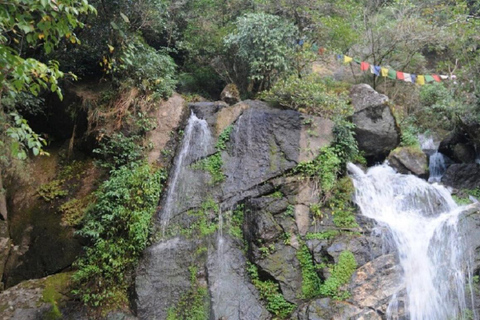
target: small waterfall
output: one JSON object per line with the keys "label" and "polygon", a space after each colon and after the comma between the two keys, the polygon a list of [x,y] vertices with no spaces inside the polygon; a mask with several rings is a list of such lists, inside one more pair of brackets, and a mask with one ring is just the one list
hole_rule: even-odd
{"label": "small waterfall", "polygon": [[165,231],[171,217],[175,214],[178,207],[185,199],[186,189],[189,184],[188,170],[186,170],[191,163],[206,156],[208,153],[209,148],[212,144],[212,137],[206,121],[199,118],[192,112],[184,133],[181,150],[174,165],[173,174],[171,178],[164,206],[161,212],[162,233],[165,235]]}
{"label": "small waterfall", "polygon": [[458,208],[445,187],[435,184],[430,184],[412,175],[400,175],[387,165],[372,167],[365,173],[353,164],[349,164],[348,169],[355,186],[355,200],[364,215],[377,221],[379,225],[388,228],[397,247],[399,260],[404,273],[403,282],[390,302],[387,311],[387,319],[400,319],[399,306],[400,296],[405,288],[406,296],[400,299],[405,301],[405,318],[412,320],[428,320],[467,319],[468,313],[465,287],[468,283],[468,258],[464,253],[462,240],[457,231],[457,219],[463,208]]}
{"label": "small waterfall", "polygon": [[440,182],[446,170],[446,165],[445,156],[441,153],[437,151],[431,155],[429,161],[429,177],[428,181],[431,182]]}

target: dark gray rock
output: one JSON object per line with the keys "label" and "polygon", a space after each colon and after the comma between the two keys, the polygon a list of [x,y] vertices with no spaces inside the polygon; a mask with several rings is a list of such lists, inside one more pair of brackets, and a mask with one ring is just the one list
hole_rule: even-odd
{"label": "dark gray rock", "polygon": [[353,116],[353,121],[356,126],[355,131],[359,147],[364,153],[367,158],[375,161],[384,160],[388,153],[392,150],[400,143],[400,131],[388,104],[388,100],[387,96],[380,94],[366,84],[360,84],[352,87],[350,94],[351,99],[355,112]]}
{"label": "dark gray rock", "polygon": [[195,259],[196,243],[178,238],[171,238],[173,239],[158,243],[148,248],[144,254],[144,258],[140,263],[137,269],[136,276],[136,287],[137,301],[136,301],[138,316],[141,319],[166,319],[168,308],[174,307],[179,300],[182,294],[186,292],[191,286],[190,280],[189,266],[194,265]]}
{"label": "dark gray rock", "polygon": [[475,148],[473,143],[471,139],[467,133],[460,130],[456,130],[447,135],[441,142],[439,146],[438,151],[442,153],[447,156],[455,162],[460,163],[471,163],[475,162]]}
{"label": "dark gray rock", "polygon": [[257,291],[246,276],[246,260],[242,252],[231,238],[227,237],[218,237],[216,245],[214,249],[209,251],[207,263],[208,283],[211,299],[211,303],[212,319],[246,320],[255,319],[269,319],[270,315],[260,302]]}
{"label": "dark gray rock", "polygon": [[402,147],[396,149],[392,151],[388,157],[388,160],[391,166],[396,169],[399,173],[406,174],[413,174],[422,178],[428,178],[428,163],[426,154],[420,150],[412,147]]}
{"label": "dark gray rock", "polygon": [[0,293],[3,289],[3,284],[2,280],[5,266],[11,249],[12,242],[9,236],[8,230],[8,226],[6,221],[0,220]]}
{"label": "dark gray rock", "polygon": [[301,293],[302,279],[301,268],[298,260],[296,256],[296,250],[291,246],[285,245],[282,243],[276,243],[272,251],[257,257],[255,261],[262,271],[266,273],[277,282],[279,283],[281,291],[287,301],[297,303],[300,301]]}
{"label": "dark gray rock", "polygon": [[480,186],[480,165],[473,163],[471,164],[454,164],[450,165],[442,178],[442,182],[446,185],[459,189],[474,189]]}

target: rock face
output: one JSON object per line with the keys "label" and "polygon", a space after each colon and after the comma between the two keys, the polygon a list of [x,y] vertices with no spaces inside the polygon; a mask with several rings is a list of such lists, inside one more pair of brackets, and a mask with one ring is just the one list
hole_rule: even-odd
{"label": "rock face", "polygon": [[442,182],[446,185],[459,189],[474,189],[480,186],[480,164],[470,163],[472,164],[454,164],[450,165],[442,178]]}
{"label": "rock face", "polygon": [[384,159],[390,151],[397,147],[400,141],[400,132],[393,115],[388,104],[388,97],[378,93],[368,85],[364,84],[360,84],[352,87],[350,94],[351,99],[355,112],[353,116],[353,121],[356,126],[355,132],[359,147],[364,153],[367,160],[380,161]]}
{"label": "rock face", "polygon": [[236,85],[234,84],[228,84],[223,90],[220,95],[220,99],[230,105],[236,104],[236,103],[240,102],[240,94],[238,89]]}
{"label": "rock face", "polygon": [[475,163],[475,148],[473,143],[469,137],[467,133],[460,131],[453,131],[446,137],[442,140],[439,146],[439,152],[443,153],[454,161],[460,163]]}
{"label": "rock face", "polygon": [[3,289],[3,284],[2,280],[4,272],[4,270],[9,254],[11,248],[12,242],[9,236],[8,231],[7,222],[0,220],[0,293]]}
{"label": "rock face", "polygon": [[413,174],[422,178],[428,178],[428,163],[426,154],[419,150],[415,149],[411,147],[401,147],[393,150],[387,158],[391,166],[395,168],[399,173],[406,174]]}

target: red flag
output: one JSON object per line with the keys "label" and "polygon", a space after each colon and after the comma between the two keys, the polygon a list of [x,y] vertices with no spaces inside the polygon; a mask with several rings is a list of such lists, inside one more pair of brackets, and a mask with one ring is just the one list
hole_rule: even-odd
{"label": "red flag", "polygon": [[433,76],[432,74],[433,79],[438,82],[441,82],[441,80],[439,76],[434,74]]}
{"label": "red flag", "polygon": [[397,79],[402,80],[404,80],[404,73],[399,71],[397,71]]}
{"label": "red flag", "polygon": [[365,62],[361,62],[361,71],[366,71],[370,69],[370,67],[369,63]]}

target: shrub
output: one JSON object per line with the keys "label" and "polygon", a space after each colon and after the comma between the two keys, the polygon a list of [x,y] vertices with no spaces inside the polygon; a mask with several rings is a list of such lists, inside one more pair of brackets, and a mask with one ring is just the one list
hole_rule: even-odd
{"label": "shrub", "polygon": [[104,137],[101,141],[99,147],[93,150],[93,153],[98,155],[100,160],[99,162],[101,166],[110,170],[119,168],[124,165],[133,164],[143,157],[143,148],[140,143],[141,139],[139,136],[134,136],[128,137],[121,133],[116,133],[111,136]]}
{"label": "shrub", "polygon": [[297,258],[300,262],[302,275],[302,292],[303,298],[309,299],[318,296],[320,293],[320,289],[321,281],[319,277],[316,272],[315,267],[312,256],[306,245],[302,244],[301,248],[297,252]]}
{"label": "shrub", "polygon": [[323,284],[320,289],[321,294],[340,300],[348,297],[348,293],[345,292],[343,293],[340,292],[340,287],[348,283],[350,279],[357,267],[357,264],[354,256],[351,252],[346,250],[341,253],[339,257],[338,263],[331,268],[331,274],[329,278]]}
{"label": "shrub", "polygon": [[111,172],[110,178],[102,184],[95,194],[97,201],[88,211],[84,219],[84,227],[77,233],[89,240],[91,245],[85,249],[85,254],[75,263],[79,270],[73,275],[79,289],[74,291],[87,306],[94,307],[100,307],[104,310],[127,303],[126,293],[130,280],[131,273],[141,253],[145,249],[150,231],[150,223],[152,216],[155,212],[161,190],[162,183],[166,177],[163,171],[153,171],[148,164],[139,164],[132,167],[125,166]]}
{"label": "shrub", "polygon": [[337,93],[327,85],[326,81],[316,74],[311,74],[300,78],[295,75],[290,76],[283,80],[278,81],[271,89],[260,94],[260,98],[266,101],[311,114],[332,119],[339,116],[344,117],[350,115],[353,111],[352,107],[348,104],[348,98],[346,92]]}

